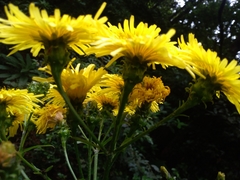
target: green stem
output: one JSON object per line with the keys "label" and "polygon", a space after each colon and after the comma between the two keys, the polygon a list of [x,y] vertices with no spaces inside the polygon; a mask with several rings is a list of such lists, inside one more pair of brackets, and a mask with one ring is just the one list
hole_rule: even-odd
{"label": "green stem", "polygon": [[0,119],[0,128],[1,126],[0,131],[0,142],[5,141],[7,141],[6,132],[6,127],[4,121]]}
{"label": "green stem", "polygon": [[[97,180],[98,166],[98,161],[99,149],[97,148],[95,149],[94,150],[94,163],[93,176],[93,180]],[[101,139],[102,132],[103,128],[103,125],[104,119],[101,119],[99,132],[98,137],[99,142]]]}
{"label": "green stem", "polygon": [[80,175],[80,179],[84,179],[84,175],[82,169],[81,163],[80,160],[80,156],[79,151],[76,140],[74,142],[74,147],[75,151],[74,151],[76,155],[78,166]]}
{"label": "green stem", "polygon": [[94,167],[93,176],[93,180],[97,180],[97,176],[98,166],[98,160],[99,150],[98,149],[94,149]]}
{"label": "green stem", "polygon": [[57,66],[56,65],[56,69],[54,66],[51,66],[52,74],[56,84],[57,84],[58,90],[59,92],[62,96],[69,108],[72,113],[78,121],[80,125],[84,128],[97,144],[99,144],[99,145],[104,152],[107,153],[107,152],[104,146],[101,144],[93,133],[83,121],[79,116],[78,114],[72,105],[69,98],[68,97],[62,86],[61,78],[61,72],[59,70]]}
{"label": "green stem", "polygon": [[41,170],[36,167],[27,161],[21,154],[22,153],[17,152],[16,155],[19,157],[22,162],[23,162],[30,168],[34,171],[34,173],[41,175],[45,180],[51,180],[46,174],[42,174]]}
{"label": "green stem", "polygon": [[117,142],[119,137],[120,131],[122,124],[122,119],[126,103],[127,103],[129,94],[130,94],[135,84],[130,82],[126,81],[124,86],[123,91],[121,95],[120,104],[118,114],[115,121],[114,126],[113,139],[112,137],[110,148],[110,153],[107,157],[107,160],[105,165],[104,178],[105,179],[107,180],[110,172],[111,167],[113,163],[114,157],[115,156],[114,151],[117,145]]}
{"label": "green stem", "polygon": [[6,132],[6,121],[8,114],[6,110],[6,105],[4,103],[0,103],[0,142],[5,141],[7,141]]}
{"label": "green stem", "polygon": [[[88,180],[91,180],[91,174],[92,168],[91,170],[92,160],[92,148],[91,150],[92,146],[88,144],[87,147],[88,145]],[[88,140],[91,140],[91,136],[90,139]]]}
{"label": "green stem", "polygon": [[32,115],[32,112],[29,116],[28,120],[25,120],[24,123],[24,128],[22,132],[22,135],[19,147],[19,152],[22,152],[25,142],[29,133],[30,133],[31,129],[27,128],[29,127],[30,120]]}
{"label": "green stem", "polygon": [[74,180],[78,180],[77,179],[73,170],[69,161],[67,152],[66,147],[66,143],[63,147],[65,158],[70,171],[74,179]]}
{"label": "green stem", "polygon": [[[113,127],[114,126],[112,122],[109,128],[108,128],[106,132],[104,132],[104,136],[101,142],[105,142],[108,137],[109,139],[109,134],[113,128]],[[114,119],[114,117],[111,118]]]}
{"label": "green stem", "polygon": [[21,173],[24,178],[24,180],[30,180],[30,179],[24,171],[25,170],[21,169]]}
{"label": "green stem", "polygon": [[160,121],[158,122],[148,129],[146,131],[142,132],[136,136],[131,139],[130,138],[125,142],[123,142],[121,146],[115,150],[115,153],[120,152],[129,145],[146,135],[148,134],[163,124],[172,119],[176,117],[186,110],[191,108],[198,104],[200,102],[197,100],[195,100],[190,97],[186,102],[179,107],[172,113]]}
{"label": "green stem", "polygon": [[[119,137],[120,131],[122,124],[122,119],[125,107],[128,100],[128,97],[132,90],[135,84],[133,85],[132,83],[126,82],[125,83],[124,88],[121,96],[120,105],[117,117],[116,118],[114,129],[113,137],[112,141],[112,145],[111,150],[113,150],[116,148],[117,142]],[[111,152],[113,151],[109,151]]]}

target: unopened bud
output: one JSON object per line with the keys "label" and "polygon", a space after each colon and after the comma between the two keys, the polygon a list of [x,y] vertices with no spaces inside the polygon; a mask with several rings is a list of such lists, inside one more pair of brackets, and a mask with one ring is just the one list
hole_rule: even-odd
{"label": "unopened bud", "polygon": [[161,166],[160,169],[161,172],[166,179],[172,178],[171,177],[171,176],[167,169],[163,166]]}
{"label": "unopened bud", "polygon": [[9,141],[3,141],[1,145],[0,146],[0,166],[5,167],[11,167],[15,162],[16,150],[14,145]]}
{"label": "unopened bud", "polygon": [[225,180],[225,174],[221,172],[218,172],[217,179],[218,180]]}

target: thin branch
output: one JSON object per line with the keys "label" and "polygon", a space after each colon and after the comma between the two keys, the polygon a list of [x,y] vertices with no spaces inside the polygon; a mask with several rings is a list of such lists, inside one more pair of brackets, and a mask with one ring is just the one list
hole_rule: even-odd
{"label": "thin branch", "polygon": [[224,42],[224,30],[222,18],[223,12],[224,7],[226,3],[226,0],[222,0],[222,2],[219,9],[218,14],[218,20],[220,32],[219,35],[219,57],[222,58],[223,40]]}

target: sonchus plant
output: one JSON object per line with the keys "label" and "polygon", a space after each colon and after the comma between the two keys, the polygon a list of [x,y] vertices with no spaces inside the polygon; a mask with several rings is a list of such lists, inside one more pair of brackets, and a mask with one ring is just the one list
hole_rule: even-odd
{"label": "sonchus plant", "polygon": [[[107,21],[107,17],[99,17],[107,3],[102,4],[95,16],[89,15],[81,15],[75,18],[65,14],[61,16],[60,10],[56,9],[53,15],[48,15],[47,10],[40,10],[32,2],[29,7],[29,17],[21,12],[17,6],[10,4],[5,9],[7,19],[0,18],[0,43],[13,45],[10,55],[22,50],[30,49],[33,56],[37,56],[42,49],[44,53],[44,62],[46,66],[40,69],[50,75],[46,78],[33,77],[37,81],[51,83],[44,99],[41,95],[35,95],[23,90],[1,89],[0,102],[1,143],[8,140],[7,135],[14,136],[17,128],[21,127],[23,131],[22,139],[17,155],[20,160],[45,179],[49,179],[46,171],[42,171],[33,165],[24,158],[24,153],[42,145],[24,149],[24,144],[31,129],[31,123],[35,125],[37,134],[45,134],[56,128],[60,137],[66,162],[74,179],[102,179],[106,180],[111,179],[111,171],[119,156],[128,146],[147,135],[161,125],[178,116],[187,110],[201,103],[212,101],[214,95],[220,96],[221,91],[233,105],[234,103],[239,113],[240,93],[239,87],[240,83],[239,76],[240,67],[235,60],[230,62],[226,59],[221,60],[216,53],[210,50],[205,50],[193,34],[189,34],[189,43],[181,37],[178,42],[170,41],[176,30],[171,29],[164,35],[159,27],[142,22],[136,25],[133,16],[116,26]],[[189,88],[189,98],[171,113],[156,123],[148,123],[150,114],[158,112],[171,92],[171,87],[165,85],[160,77],[152,77],[146,76],[146,70],[150,65],[154,72],[156,64],[166,68],[170,66],[186,70],[195,80]],[[79,64],[73,67],[70,55],[71,50],[81,55],[89,55],[94,54],[98,57],[107,56],[113,57],[104,67],[97,68],[93,63],[84,68]],[[68,157],[66,143],[71,138],[75,151],[79,173],[77,176]],[[87,170],[82,170],[79,151],[84,143],[87,150]],[[119,74],[109,74],[106,69],[120,59],[122,60]],[[27,176],[21,168],[21,175],[27,179]],[[103,163],[100,167],[99,159]]]}

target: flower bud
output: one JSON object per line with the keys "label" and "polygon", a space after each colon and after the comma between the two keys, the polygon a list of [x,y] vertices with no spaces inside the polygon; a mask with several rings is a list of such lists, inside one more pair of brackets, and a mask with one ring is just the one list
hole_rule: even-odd
{"label": "flower bud", "polygon": [[16,160],[15,158],[16,154],[16,150],[14,145],[9,141],[3,141],[1,145],[0,146],[0,166],[5,167],[10,167],[14,164]]}

